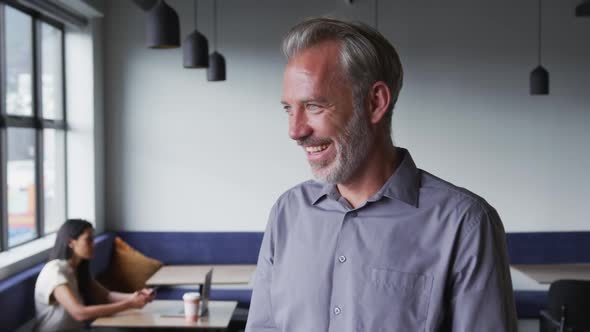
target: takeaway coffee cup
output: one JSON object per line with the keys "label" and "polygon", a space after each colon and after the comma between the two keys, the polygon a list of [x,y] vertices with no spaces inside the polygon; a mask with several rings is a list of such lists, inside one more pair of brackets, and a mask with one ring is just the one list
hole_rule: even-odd
{"label": "takeaway coffee cup", "polygon": [[185,318],[185,320],[194,322],[198,320],[198,312],[200,300],[200,292],[188,292],[183,295]]}

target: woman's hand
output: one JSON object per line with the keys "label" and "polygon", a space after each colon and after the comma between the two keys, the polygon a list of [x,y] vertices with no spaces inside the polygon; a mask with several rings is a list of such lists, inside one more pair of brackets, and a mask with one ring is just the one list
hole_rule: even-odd
{"label": "woman's hand", "polygon": [[140,291],[140,292],[146,296],[148,300],[148,303],[153,301],[155,298],[156,294],[156,290],[153,288],[145,288]]}
{"label": "woman's hand", "polygon": [[129,306],[132,308],[140,309],[144,307],[149,301],[147,300],[150,298],[141,292],[134,292],[128,299],[127,301]]}
{"label": "woman's hand", "polygon": [[91,305],[87,306],[81,303],[68,284],[57,286],[53,292],[55,298],[76,321],[85,321],[90,319],[94,319],[98,317],[109,316],[128,309],[134,308],[139,309],[143,308],[148,301],[148,297],[140,292],[136,292],[132,294],[125,294],[125,298],[114,303]]}

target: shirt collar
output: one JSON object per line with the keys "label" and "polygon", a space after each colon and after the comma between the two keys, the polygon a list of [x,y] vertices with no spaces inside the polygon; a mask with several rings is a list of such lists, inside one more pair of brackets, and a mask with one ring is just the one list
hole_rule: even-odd
{"label": "shirt collar", "polygon": [[418,204],[418,200],[420,181],[419,172],[408,150],[401,148],[396,148],[397,155],[401,160],[396,169],[380,190],[372,197],[367,201],[376,201],[380,199],[384,196],[393,199],[398,199],[417,208]]}
{"label": "shirt collar", "polygon": [[[397,155],[401,160],[395,171],[386,182],[379,191],[368,200],[370,202],[378,201],[384,196],[393,199],[398,199],[417,208],[420,182],[419,172],[408,150],[398,147],[396,150]],[[341,197],[335,184],[324,184],[322,188],[313,199],[312,205],[315,205],[322,198],[326,196],[336,200]]]}
{"label": "shirt collar", "polygon": [[318,203],[321,199],[326,196],[330,197],[332,199],[337,200],[340,196],[340,195],[335,184],[324,183],[320,191],[313,198],[312,204],[314,205]]}

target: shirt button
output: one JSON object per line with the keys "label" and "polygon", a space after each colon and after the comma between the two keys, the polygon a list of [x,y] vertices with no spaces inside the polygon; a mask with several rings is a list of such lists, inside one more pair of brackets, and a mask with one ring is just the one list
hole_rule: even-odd
{"label": "shirt button", "polygon": [[356,212],[352,212],[351,215],[353,217],[357,217],[358,215],[358,213]]}
{"label": "shirt button", "polygon": [[346,261],[346,257],[342,255],[341,257],[340,255],[338,259],[340,263],[344,263]]}
{"label": "shirt button", "polygon": [[335,315],[339,315],[341,313],[341,309],[339,307],[335,307],[334,309],[334,313]]}

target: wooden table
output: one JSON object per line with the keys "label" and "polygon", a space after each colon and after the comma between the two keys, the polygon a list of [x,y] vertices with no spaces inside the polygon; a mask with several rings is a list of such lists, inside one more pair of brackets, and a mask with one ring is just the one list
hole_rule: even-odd
{"label": "wooden table", "polygon": [[182,312],[184,306],[183,301],[173,300],[156,300],[146,305],[143,309],[132,309],[121,312],[112,316],[99,318],[94,321],[91,326],[98,329],[103,328],[140,328],[169,329],[174,328],[210,331],[215,330],[223,330],[227,328],[237,304],[237,301],[209,301],[209,316],[201,317],[195,322],[187,322],[183,316],[168,316],[167,314],[178,312]]}
{"label": "wooden table", "polygon": [[564,279],[590,280],[590,264],[587,263],[583,264],[544,264],[534,265],[530,264],[514,265],[510,265],[515,269],[527,275],[541,284],[549,284],[557,280]]}
{"label": "wooden table", "polygon": [[230,285],[241,284],[250,284],[257,265],[165,265],[147,280],[146,284],[149,286],[167,286],[190,285],[198,285],[204,283],[206,273],[213,267],[212,284],[226,284]]}

